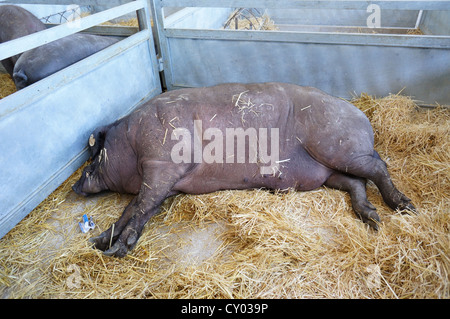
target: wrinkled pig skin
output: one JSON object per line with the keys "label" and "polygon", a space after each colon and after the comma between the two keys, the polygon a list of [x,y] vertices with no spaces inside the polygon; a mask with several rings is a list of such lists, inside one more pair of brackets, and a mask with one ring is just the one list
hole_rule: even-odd
{"label": "wrinkled pig skin", "polygon": [[[183,89],[166,92],[150,100],[128,116],[112,124],[96,129],[89,138],[92,163],[84,169],[80,180],[72,187],[77,194],[86,195],[108,190],[136,195],[113,226],[91,241],[97,249],[103,250],[105,255],[123,257],[135,246],[146,222],[157,212],[162,202],[170,196],[180,193],[199,194],[229,189],[249,189],[253,188],[311,190],[324,185],[349,192],[353,208],[357,216],[376,230],[380,220],[374,207],[366,198],[366,180],[371,180],[377,185],[385,202],[393,209],[415,210],[409,199],[395,188],[389,176],[386,165],[374,150],[373,130],[366,116],[353,105],[341,99],[330,96],[318,89],[283,83],[261,83],[257,84],[223,84],[212,87]],[[173,137],[176,128],[186,128],[193,137],[200,128],[193,123],[202,120],[200,136],[210,127],[225,132],[229,128],[279,128],[279,167],[271,174],[261,174],[261,167],[268,164],[259,162],[230,163],[224,158],[222,163],[188,162],[175,163],[171,156],[172,148],[180,141]],[[211,141],[203,139],[202,148]]]}

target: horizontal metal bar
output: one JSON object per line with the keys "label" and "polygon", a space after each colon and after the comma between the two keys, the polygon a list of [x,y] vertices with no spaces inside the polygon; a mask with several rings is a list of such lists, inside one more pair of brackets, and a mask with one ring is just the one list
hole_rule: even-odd
{"label": "horizontal metal bar", "polygon": [[376,28],[353,26],[345,26],[323,25],[308,25],[286,24],[277,24],[278,31],[284,31],[307,32],[324,32],[355,33],[378,34],[408,34],[414,28],[390,27],[388,28],[384,27]]}
{"label": "horizontal metal bar", "polygon": [[[136,33],[139,31],[139,27],[128,26],[106,25],[99,25],[87,29],[80,32],[84,33],[88,33],[97,35],[110,36],[126,37]],[[49,28],[59,26],[59,24],[53,23],[45,23],[46,27]]]}
{"label": "horizontal metal bar", "polygon": [[236,7],[253,8],[279,8],[292,9],[311,8],[334,9],[343,9],[366,10],[369,4],[374,4],[379,5],[381,9],[414,10],[450,10],[450,1],[444,0],[427,1],[419,0],[376,0],[372,1],[360,0],[305,0],[301,1],[285,0],[232,0],[228,1],[218,0],[153,0],[161,3],[161,7],[227,7],[232,8]]}
{"label": "horizontal metal bar", "polygon": [[145,0],[138,0],[109,9],[74,21],[62,24],[56,27],[45,30],[19,38],[0,44],[0,60],[19,54],[23,52],[54,41],[64,37],[92,27],[107,21],[121,16],[128,13],[141,9],[145,6],[146,2]]}
{"label": "horizontal metal bar", "polygon": [[44,4],[49,5],[47,4],[56,5],[70,5],[74,4],[82,6],[85,5],[102,5],[114,7],[112,6],[118,6],[126,2],[130,2],[135,0],[49,0],[51,1],[45,0],[1,0],[0,4],[4,3],[25,4]]}
{"label": "horizontal metal bar", "polygon": [[397,35],[375,34],[345,33],[347,34],[323,32],[300,32],[278,31],[257,31],[235,30],[206,30],[184,29],[173,29],[167,28],[164,35],[168,38],[209,39],[235,40],[246,41],[292,42],[303,43],[341,44],[346,45],[370,45],[383,46],[408,47],[450,49],[450,36]]}

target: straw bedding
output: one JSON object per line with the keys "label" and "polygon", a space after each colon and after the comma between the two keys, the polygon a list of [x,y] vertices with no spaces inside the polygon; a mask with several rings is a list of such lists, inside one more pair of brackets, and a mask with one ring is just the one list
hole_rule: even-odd
{"label": "straw bedding", "polygon": [[[444,108],[419,109],[410,98],[394,95],[378,99],[364,95],[352,101],[367,114],[374,128],[377,150],[387,162],[393,179],[399,189],[412,199],[420,214],[413,216],[391,211],[383,202],[374,184],[368,183],[368,198],[377,208],[383,223],[377,233],[354,217],[348,194],[323,187],[311,192],[270,192],[263,190],[225,191],[202,195],[179,195],[165,201],[161,213],[148,223],[135,249],[122,259],[106,257],[89,246],[88,238],[108,228],[121,214],[124,207],[131,200],[131,196],[108,193],[86,199],[78,197],[69,188],[80,176],[80,169],[0,241],[0,296],[11,298],[315,298],[449,298],[450,247],[449,242],[450,182],[450,111]],[[84,212],[92,217],[97,227],[88,234],[81,233],[77,224]]]}
{"label": "straw bedding", "polygon": [[224,24],[224,29],[241,30],[278,30],[278,28],[270,17],[266,12],[260,12],[258,9],[240,8],[233,11],[230,15],[227,20]]}
{"label": "straw bedding", "polygon": [[0,73],[0,99],[1,99],[15,92],[16,92],[16,88],[14,82],[9,74],[3,73],[5,74]]}

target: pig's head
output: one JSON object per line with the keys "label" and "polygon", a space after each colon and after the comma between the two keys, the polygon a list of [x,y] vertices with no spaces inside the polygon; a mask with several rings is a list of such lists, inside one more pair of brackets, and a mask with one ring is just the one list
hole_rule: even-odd
{"label": "pig's head", "polygon": [[104,164],[107,155],[104,146],[107,129],[103,127],[94,131],[90,136],[88,143],[89,152],[90,154],[91,164],[86,167],[83,171],[81,178],[73,185],[72,189],[79,195],[87,196],[90,194],[94,194],[109,189],[105,182],[104,173],[105,173]]}

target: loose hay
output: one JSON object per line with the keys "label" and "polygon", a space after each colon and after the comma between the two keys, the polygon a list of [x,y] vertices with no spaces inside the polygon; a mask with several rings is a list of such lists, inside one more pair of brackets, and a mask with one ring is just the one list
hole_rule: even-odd
{"label": "loose hay", "polygon": [[102,25],[117,26],[122,26],[137,27],[139,26],[138,19],[136,18],[132,18],[128,19],[124,19],[117,21],[112,21],[114,22],[109,21],[102,23]]}
{"label": "loose hay", "polygon": [[261,13],[258,9],[250,8],[239,8],[232,12],[225,23],[223,29],[242,30],[278,30],[278,28],[275,24],[273,20],[268,16],[266,12]]}
{"label": "loose hay", "polygon": [[16,92],[16,88],[14,82],[10,76],[9,74],[0,74],[0,99],[1,99],[15,92]]}
{"label": "loose hay", "polygon": [[[226,191],[203,195],[179,195],[165,201],[161,213],[149,222],[136,248],[123,259],[109,258],[89,246],[87,239],[108,228],[119,216],[132,197],[108,193],[85,200],[75,195],[69,188],[80,176],[80,169],[0,241],[0,295],[12,298],[323,298],[449,298],[449,277],[450,253],[449,236],[450,220],[449,181],[450,111],[442,107],[426,110],[418,108],[410,98],[394,95],[380,99],[364,95],[352,101],[367,114],[374,128],[377,152],[387,161],[394,183],[413,200],[420,214],[416,216],[404,215],[387,208],[373,183],[368,185],[368,198],[377,208],[383,224],[377,233],[355,218],[348,195],[340,191],[324,188],[309,192],[270,192],[262,190]],[[92,216],[97,226],[93,232],[83,235],[76,226],[84,213]]]}

